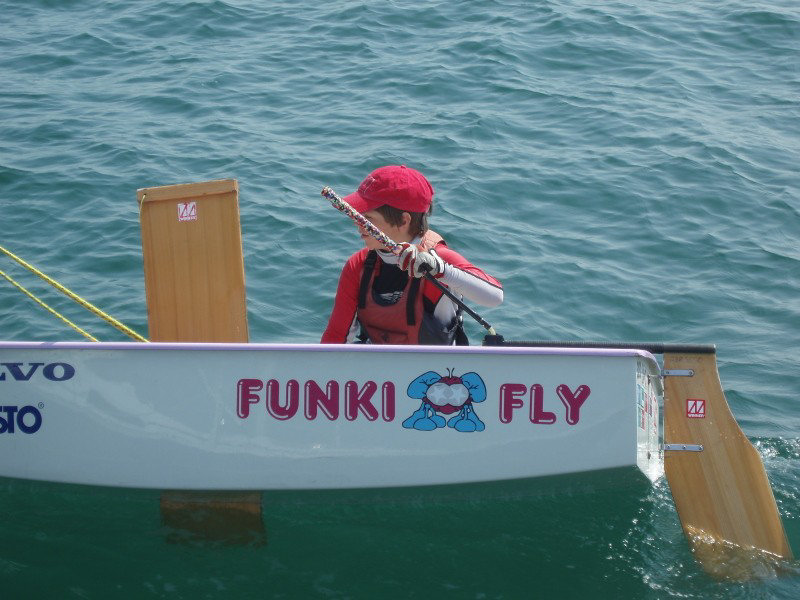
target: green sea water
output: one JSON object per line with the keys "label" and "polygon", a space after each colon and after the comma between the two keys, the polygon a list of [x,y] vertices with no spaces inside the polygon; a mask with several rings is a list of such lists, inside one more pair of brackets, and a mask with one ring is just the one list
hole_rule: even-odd
{"label": "green sea water", "polygon": [[[432,225],[457,250],[504,282],[505,303],[478,312],[508,339],[631,340],[717,344],[721,379],[732,411],[764,461],[790,541],[800,553],[800,368],[800,6],[793,0],[766,2],[408,1],[138,1],[0,0],[0,244],[143,334],[147,328],[136,188],[226,178],[238,179],[251,341],[316,342],[325,326],[342,264],[360,243],[351,224],[318,194],[326,184],[344,196],[375,166],[402,162],[425,172],[436,191]],[[800,570],[793,560],[747,584],[713,580],[693,561],[665,483],[642,486],[611,477],[577,484],[554,481],[381,492],[265,494],[263,512],[267,544],[182,540],[160,517],[157,492],[0,480],[0,598],[800,598]],[[0,340],[74,340],[80,337],[0,278]],[[0,254],[0,268],[103,341],[127,339]],[[474,342],[482,336],[480,325],[466,324]]]}

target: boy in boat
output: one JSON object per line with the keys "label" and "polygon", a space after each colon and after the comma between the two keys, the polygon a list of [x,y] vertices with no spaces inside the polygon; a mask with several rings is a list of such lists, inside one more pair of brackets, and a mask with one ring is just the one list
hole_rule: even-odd
{"label": "boy in boat", "polygon": [[332,312],[320,343],[354,343],[467,345],[460,307],[424,278],[426,270],[457,295],[484,306],[495,307],[503,301],[503,291],[500,282],[473,265],[460,254],[450,249],[440,235],[428,228],[428,217],[432,211],[433,187],[421,173],[404,165],[379,167],[365,178],[356,192],[343,199],[403,248],[399,255],[392,254],[365,230],[358,227],[366,247],[351,256],[342,270]]}

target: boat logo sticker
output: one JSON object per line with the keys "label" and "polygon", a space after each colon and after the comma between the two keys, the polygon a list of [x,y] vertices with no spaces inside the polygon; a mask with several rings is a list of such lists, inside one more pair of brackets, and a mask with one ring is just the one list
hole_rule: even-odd
{"label": "boat logo sticker", "polygon": [[[447,375],[443,376],[433,371],[426,372],[414,379],[408,386],[407,395],[413,399],[421,400],[420,406],[402,424],[403,428],[424,431],[432,431],[446,426],[460,432],[484,431],[486,425],[476,414],[473,404],[483,402],[487,396],[486,384],[476,372],[469,372],[457,377],[450,368]],[[445,421],[445,415],[450,417]]]}
{"label": "boat logo sticker", "polygon": [[[42,415],[39,409],[31,405],[21,407],[17,406],[0,406],[0,413],[4,413],[5,416],[0,416],[0,434],[10,433],[11,434],[18,430],[26,434],[32,434],[37,432],[40,428],[42,424]],[[44,407],[41,403],[40,408]],[[26,420],[29,415],[31,417]]]}
{"label": "boat logo sticker", "polygon": [[701,399],[687,398],[687,405],[686,414],[687,418],[705,418],[705,400]]}
{"label": "boat logo sticker", "polygon": [[180,222],[193,221],[197,220],[197,211],[196,202],[192,201],[186,202],[178,203],[178,221]]}

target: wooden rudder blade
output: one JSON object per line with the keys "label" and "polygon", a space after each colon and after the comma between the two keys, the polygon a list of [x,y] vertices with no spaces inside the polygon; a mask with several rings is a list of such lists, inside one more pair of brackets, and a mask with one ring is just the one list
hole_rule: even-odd
{"label": "wooden rudder blade", "polygon": [[714,354],[664,354],[664,370],[693,371],[693,376],[669,375],[665,377],[664,443],[702,445],[702,452],[665,451],[665,472],[683,529],[696,556],[710,574],[738,579],[752,575],[752,561],[742,560],[743,553],[757,562],[768,556],[791,559],[792,555],[776,503],[760,455],[743,433],[730,410],[721,386]]}

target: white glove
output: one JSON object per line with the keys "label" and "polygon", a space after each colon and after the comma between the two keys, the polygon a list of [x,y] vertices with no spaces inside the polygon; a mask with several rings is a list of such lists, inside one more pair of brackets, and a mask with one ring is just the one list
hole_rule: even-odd
{"label": "white glove", "polygon": [[421,278],[427,272],[434,276],[443,273],[444,269],[444,260],[432,249],[421,253],[416,246],[406,243],[399,244],[403,248],[398,256],[398,265],[402,270],[406,270],[410,276]]}

